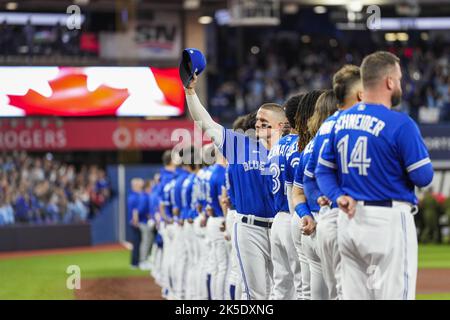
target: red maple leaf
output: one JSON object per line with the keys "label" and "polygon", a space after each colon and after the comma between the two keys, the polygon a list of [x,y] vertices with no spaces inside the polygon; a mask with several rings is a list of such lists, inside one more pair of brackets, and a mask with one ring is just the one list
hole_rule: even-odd
{"label": "red maple leaf", "polygon": [[8,95],[11,105],[15,106],[24,110],[27,115],[45,115],[68,116],[104,116],[108,115],[115,116],[117,110],[129,96],[128,89],[117,89],[102,85],[98,87],[95,91],[89,91],[87,87],[87,76],[83,74],[78,73],[73,69],[68,72],[61,69],[59,75],[54,79],[49,82],[53,94],[49,97],[43,96],[32,89],[28,90],[26,94],[22,96],[14,95]]}

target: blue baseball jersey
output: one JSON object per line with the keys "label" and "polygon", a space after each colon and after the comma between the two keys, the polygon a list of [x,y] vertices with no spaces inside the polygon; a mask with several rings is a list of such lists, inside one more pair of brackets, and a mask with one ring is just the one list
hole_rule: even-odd
{"label": "blue baseball jersey", "polygon": [[[314,139],[314,144],[311,155],[310,155],[305,168],[303,180],[304,184],[304,192],[307,199],[311,199],[317,201],[318,198],[325,194],[318,188],[314,173],[317,166],[318,160],[321,153],[325,145],[329,140],[329,136],[340,113],[340,111],[336,111],[336,112],[325,120],[320,127]],[[332,203],[332,207],[336,207],[336,203]]]}
{"label": "blue baseball jersey", "polygon": [[231,209],[235,209],[235,192],[230,180],[231,178],[229,174],[229,167],[227,164],[225,175],[225,182],[226,186],[227,194],[230,200]]}
{"label": "blue baseball jersey", "polygon": [[184,219],[192,218],[192,210],[195,210],[195,205],[194,207],[192,203],[193,197],[193,192],[194,180],[196,176],[196,174],[191,172],[183,182],[181,194],[181,200],[182,204],[181,213],[181,218]]}
{"label": "blue baseball jersey", "polygon": [[[340,190],[334,192],[330,191],[328,197],[337,198],[339,192],[350,195],[356,200],[375,201],[397,200],[417,204],[417,199],[414,192],[414,185],[409,177],[414,171],[427,165],[432,168],[428,152],[417,126],[413,120],[405,114],[391,110],[380,104],[359,103],[340,114],[329,137],[329,141],[325,146],[319,159],[315,174],[320,181],[322,173],[337,169],[337,179]],[[318,185],[322,185],[321,180]]]}
{"label": "blue baseball jersey", "polygon": [[207,208],[211,208],[214,212],[214,216],[219,217],[224,215],[220,205],[219,198],[221,194],[222,187],[226,186],[225,185],[225,173],[226,169],[224,166],[217,164],[213,164],[207,172],[206,177],[207,186],[206,191],[206,198]]}
{"label": "blue baseball jersey", "polygon": [[265,218],[270,218],[274,217],[276,213],[273,201],[273,195],[271,190],[272,182],[272,177],[266,165],[268,164],[268,151],[261,142],[243,134],[224,128],[222,144],[217,146],[227,160],[229,165],[228,173],[229,171],[230,184],[234,191],[235,206],[238,213],[242,214],[253,215]]}
{"label": "blue baseball jersey", "polygon": [[129,195],[128,196],[127,202],[128,212],[128,221],[131,221],[133,212],[135,210],[137,210],[138,214],[139,222],[142,223],[146,223],[148,219],[147,215],[148,213],[148,199],[146,196],[145,192],[137,192],[131,191]]}
{"label": "blue baseball jersey", "polygon": [[274,198],[274,205],[276,212],[289,212],[289,205],[287,197],[287,185],[292,183],[294,179],[295,168],[299,162],[299,156],[297,144],[298,144],[298,135],[290,134],[289,135],[282,137],[277,144],[272,147],[269,153],[269,169],[272,174],[272,191]]}
{"label": "blue baseball jersey", "polygon": [[181,213],[182,205],[182,195],[181,197],[183,183],[186,178],[188,177],[189,173],[190,172],[182,168],[177,169],[177,176],[175,180],[174,186],[171,191],[171,201],[173,209],[178,209]]}
{"label": "blue baseball jersey", "polygon": [[[301,153],[298,166],[297,167],[295,173],[294,181],[294,185],[300,188],[304,189],[304,172],[307,164],[312,154],[315,143],[314,138],[306,145],[305,149]],[[317,202],[317,199],[313,199],[306,197],[308,206],[312,212],[317,212],[321,209]]]}

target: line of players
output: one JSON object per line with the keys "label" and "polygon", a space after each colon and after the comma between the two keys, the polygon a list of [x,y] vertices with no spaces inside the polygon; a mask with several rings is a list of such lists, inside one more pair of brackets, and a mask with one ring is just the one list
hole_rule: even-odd
{"label": "line of players", "polygon": [[[238,120],[231,132],[212,122],[193,91],[196,79],[187,91],[188,106],[195,121],[204,121],[202,127],[210,132],[215,144],[202,148],[203,161],[211,165],[194,165],[195,152],[193,148],[184,149],[178,160],[172,154],[172,160],[184,163],[172,171],[163,168],[161,175],[161,205],[157,221],[158,230],[163,240],[163,246],[155,246],[152,256],[152,275],[163,290],[163,296],[169,299],[314,299],[347,299],[414,298],[417,266],[417,246],[412,235],[414,224],[411,211],[416,201],[413,186],[425,186],[432,180],[432,170],[427,151],[417,129],[409,118],[392,113],[389,109],[401,93],[398,60],[386,53],[377,53],[367,59],[365,83],[361,78],[361,69],[353,65],[345,65],[333,76],[333,89],[313,91],[291,97],[283,106],[268,104],[261,106],[256,115],[250,115],[240,124]],[[390,117],[395,118],[388,129],[393,141],[379,140],[381,144],[399,144],[400,135],[407,149],[394,145],[395,156],[377,146],[368,154],[366,133],[377,138]],[[350,154],[348,145],[349,135],[341,137],[336,148],[338,155],[333,154],[334,135],[339,130],[359,133]],[[398,167],[388,160],[383,169],[378,162],[377,152],[389,159],[389,155],[401,159]],[[377,166],[377,172],[387,185],[370,176],[377,186],[367,180],[370,165]],[[408,129],[409,137],[392,129],[393,123]],[[390,165],[393,169],[389,178],[381,177]],[[352,186],[345,190],[348,176]],[[358,217],[352,220],[357,207]],[[349,153],[351,161],[345,160]],[[235,133],[243,129],[244,134]]]}

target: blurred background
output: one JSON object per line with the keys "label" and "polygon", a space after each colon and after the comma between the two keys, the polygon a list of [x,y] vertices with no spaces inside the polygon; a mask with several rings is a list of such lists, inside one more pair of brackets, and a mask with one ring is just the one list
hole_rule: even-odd
{"label": "blurred background", "polygon": [[388,50],[400,56],[403,69],[403,100],[398,109],[417,121],[428,146],[436,173],[431,187],[420,191],[422,213],[416,216],[420,240],[425,243],[449,242],[450,192],[450,0],[444,0],[203,0],[84,0],[6,1],[0,0],[0,252],[126,242],[126,196],[133,176],[151,180],[161,167],[161,154],[178,143],[176,130],[182,128],[193,134],[194,129],[185,108],[184,93],[177,73],[182,48],[194,47],[204,51],[208,67],[199,80],[199,96],[214,117],[227,127],[239,116],[254,111],[264,102],[283,103],[291,94],[312,89],[330,88],[333,73],[346,63],[359,65],[366,54],[378,50]]}

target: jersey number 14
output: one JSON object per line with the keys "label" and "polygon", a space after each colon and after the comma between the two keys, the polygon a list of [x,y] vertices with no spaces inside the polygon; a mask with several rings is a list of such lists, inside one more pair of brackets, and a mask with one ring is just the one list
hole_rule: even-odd
{"label": "jersey number 14", "polygon": [[349,163],[347,157],[348,152],[349,138],[348,134],[338,141],[337,148],[339,153],[342,171],[343,174],[349,174],[349,168],[358,168],[358,174],[363,176],[367,176],[368,174],[367,170],[369,169],[371,164],[371,159],[367,156],[368,146],[368,140],[366,136],[360,136],[357,140],[351,152],[350,159]]}

